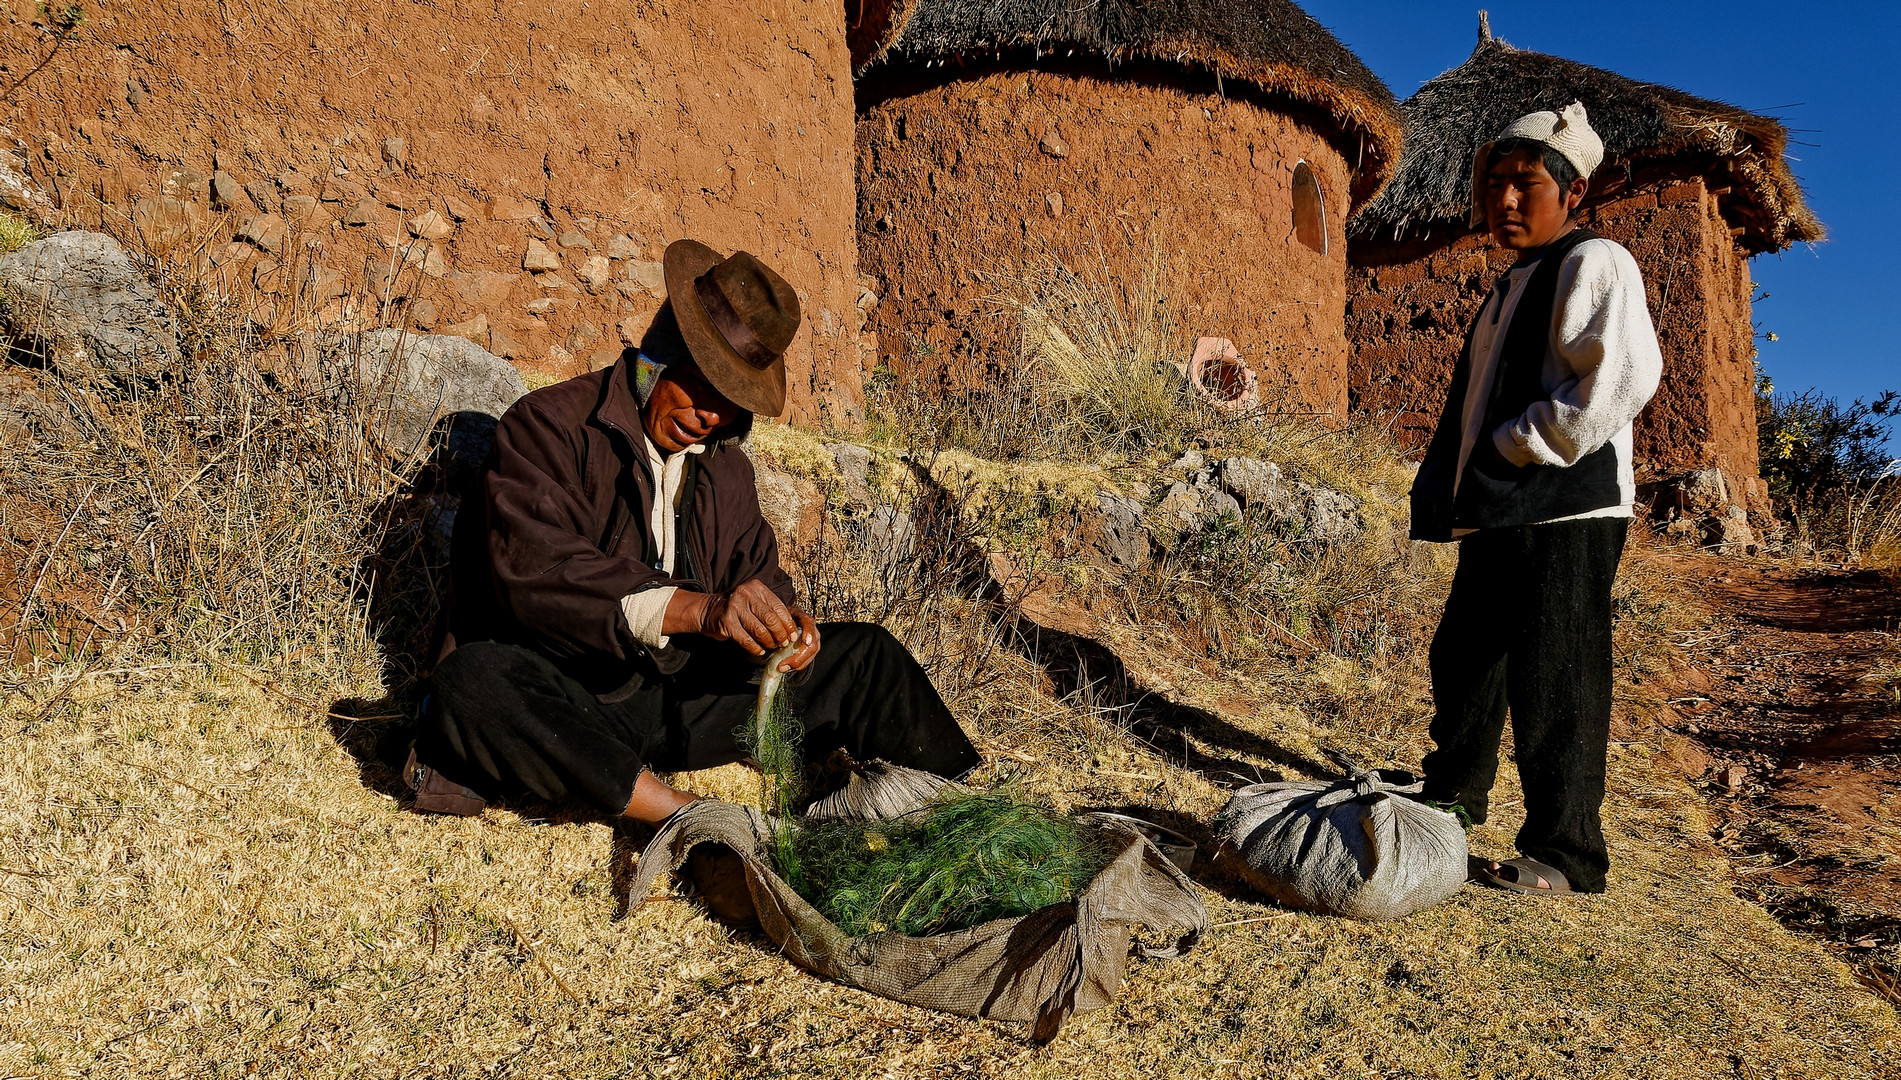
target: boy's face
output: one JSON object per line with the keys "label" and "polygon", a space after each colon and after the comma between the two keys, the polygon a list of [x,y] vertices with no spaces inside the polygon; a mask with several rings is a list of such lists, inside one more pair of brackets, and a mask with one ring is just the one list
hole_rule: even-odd
{"label": "boy's face", "polygon": [[1583,199],[1587,186],[1583,179],[1578,179],[1567,189],[1559,185],[1546,168],[1538,154],[1526,149],[1501,156],[1488,171],[1485,204],[1488,224],[1494,240],[1503,247],[1520,251],[1545,246],[1564,232],[1571,212]]}

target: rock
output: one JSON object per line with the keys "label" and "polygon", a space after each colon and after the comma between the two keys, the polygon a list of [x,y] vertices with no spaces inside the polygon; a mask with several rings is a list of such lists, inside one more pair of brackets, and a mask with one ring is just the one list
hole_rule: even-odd
{"label": "rock", "polygon": [[162,186],[165,194],[174,194],[194,199],[208,194],[210,177],[193,169],[183,168],[173,171]]}
{"label": "rock", "polygon": [[643,252],[639,242],[627,234],[616,234],[608,240],[608,257],[617,260],[630,260],[639,259]]}
{"label": "rock", "polygon": [[1749,524],[1746,509],[1732,504],[1723,515],[1708,517],[1703,529],[1704,545],[1731,554],[1744,554],[1750,546],[1757,544],[1757,540]]}
{"label": "rock", "polygon": [[419,335],[392,328],[348,336],[323,338],[314,343],[321,348],[344,350],[353,360],[363,391],[376,395],[376,431],[385,449],[394,455],[407,456],[422,445],[441,417],[470,412],[497,419],[528,390],[515,366],[460,335]]}
{"label": "rock", "polygon": [[213,208],[222,212],[229,211],[234,208],[245,191],[230,173],[220,170],[213,173],[210,183],[210,194]]}
{"label": "rock", "polygon": [[571,228],[562,233],[557,241],[560,247],[568,249],[592,250],[592,243],[584,233],[577,229]]}
{"label": "rock", "polygon": [[1293,540],[1331,544],[1348,543],[1359,538],[1364,533],[1365,525],[1357,503],[1352,497],[1333,489],[1296,482],[1290,499],[1274,509],[1275,515],[1280,521],[1294,526]]}
{"label": "rock", "polygon": [[431,329],[437,320],[438,314],[436,306],[431,300],[423,299],[412,303],[410,310],[410,317],[413,324],[420,329],[427,330]]}
{"label": "rock", "polygon": [[1366,528],[1357,502],[1350,496],[1326,487],[1286,479],[1277,464],[1254,458],[1236,457],[1219,461],[1214,471],[1219,487],[1249,511],[1264,511],[1290,540],[1298,542],[1343,543],[1357,539]]}
{"label": "rock", "polygon": [[1288,488],[1277,465],[1257,458],[1235,457],[1219,462],[1218,480],[1222,488],[1247,508],[1271,507],[1286,497]]}
{"label": "rock", "polygon": [[383,140],[380,147],[382,160],[385,164],[394,168],[399,168],[405,163],[406,143],[402,137],[392,137]]}
{"label": "rock", "polygon": [[441,214],[434,210],[428,210],[410,220],[409,229],[411,235],[426,240],[438,240],[450,234],[454,228],[453,224]]}
{"label": "rock", "polygon": [[447,272],[447,265],[442,253],[441,245],[430,243],[422,253],[419,268],[424,275],[433,278],[442,278]]}
{"label": "rock", "polygon": [[0,131],[0,138],[10,145],[0,149],[0,204],[29,215],[49,214],[55,207],[52,200],[47,196],[27,177],[24,167],[29,159],[26,145],[9,131]]}
{"label": "rock", "polygon": [[616,326],[621,343],[627,347],[637,347],[652,321],[652,317],[648,315],[634,315],[621,319]]}
{"label": "rock", "polygon": [[778,538],[782,561],[789,557],[796,563],[818,540],[823,523],[824,497],[819,487],[810,479],[784,472],[767,464],[755,462],[755,475],[761,511]]}
{"label": "rock", "polygon": [[1175,533],[1196,530],[1201,524],[1205,510],[1205,503],[1200,490],[1185,483],[1177,482],[1169,488],[1153,512],[1167,529]]}
{"label": "rock", "polygon": [[1189,449],[1171,463],[1167,468],[1177,471],[1193,471],[1202,468],[1205,464],[1207,459],[1199,450]]}
{"label": "rock", "polygon": [[283,250],[283,237],[288,230],[282,219],[273,213],[254,213],[244,219],[238,227],[238,240],[245,240],[273,253]]}
{"label": "rock", "polygon": [[489,333],[488,321],[485,314],[479,312],[471,319],[449,325],[441,328],[440,333],[447,336],[461,337],[479,346],[486,346]]}
{"label": "rock", "polygon": [[381,215],[382,205],[372,199],[363,199],[356,202],[354,206],[344,216],[342,220],[346,226],[359,227],[369,225]]}
{"label": "rock", "polygon": [[94,363],[116,378],[149,378],[176,365],[179,358],[174,315],[115,240],[103,234],[71,230],[36,241],[0,259],[0,313],[13,348],[37,352],[64,375],[81,378]]}
{"label": "rock", "polygon": [[444,276],[445,280],[465,304],[471,307],[492,309],[503,305],[520,279],[520,275],[484,270],[455,271]]}
{"label": "rock", "polygon": [[1094,520],[1085,522],[1084,530],[1094,551],[1115,568],[1126,571],[1137,569],[1148,561],[1151,549],[1150,537],[1143,522],[1142,505],[1135,500],[1106,491],[1098,491],[1096,498],[1096,514]]}
{"label": "rock", "polygon": [[146,244],[156,249],[162,249],[172,244],[191,240],[210,224],[205,210],[197,204],[168,196],[141,198],[134,203],[130,216],[133,227]]}
{"label": "rock", "polygon": [[422,201],[412,192],[397,188],[381,187],[377,189],[377,197],[383,204],[399,211],[408,212],[416,210],[422,206]]}
{"label": "rock", "polygon": [[534,279],[539,287],[545,290],[556,290],[577,291],[573,285],[557,273],[547,272],[534,275]]}
{"label": "rock", "polygon": [[444,205],[451,219],[456,223],[466,222],[476,215],[474,209],[462,200],[452,195],[443,195]]}
{"label": "rock", "polygon": [[367,195],[360,186],[342,178],[331,177],[324,179],[319,197],[322,201],[342,206],[351,206],[365,199]]}
{"label": "rock", "polygon": [[1225,492],[1217,490],[1203,492],[1204,510],[1204,524],[1222,520],[1238,520],[1242,515],[1242,508],[1236,499]]}
{"label": "rock", "polygon": [[872,509],[865,522],[865,535],[881,572],[888,573],[912,559],[916,549],[917,529],[910,515],[888,504],[880,504]]}
{"label": "rock", "polygon": [[880,297],[870,289],[861,287],[861,291],[856,302],[857,309],[861,312],[868,312],[875,308],[880,301]]}
{"label": "rock", "polygon": [[666,298],[666,289],[663,263],[658,261],[632,261],[623,265],[624,278],[654,298],[662,299]]}
{"label": "rock", "polygon": [[1731,794],[1739,793],[1746,785],[1748,778],[1748,770],[1739,765],[1728,765],[1721,770],[1718,775],[1718,781],[1725,791]]}
{"label": "rock", "polygon": [[529,237],[521,265],[523,269],[535,273],[557,271],[562,266],[559,257],[540,240]]}
{"label": "rock", "polygon": [[539,206],[525,200],[509,196],[496,196],[489,201],[486,207],[486,215],[490,220],[505,221],[528,221],[538,217],[540,213]]}
{"label": "rock", "polygon": [[284,217],[289,225],[298,228],[308,228],[316,224],[317,214],[320,203],[315,197],[308,195],[290,195],[284,198],[282,205]]}
{"label": "rock", "polygon": [[1070,146],[1053,127],[1039,142],[1039,149],[1044,153],[1052,157],[1060,159],[1069,156]]}
{"label": "rock", "polygon": [[866,506],[872,502],[870,487],[871,452],[866,448],[852,444],[834,443],[824,447],[832,456],[840,474],[840,496],[847,505]]}
{"label": "rock", "polygon": [[251,245],[239,242],[232,242],[213,250],[210,254],[212,265],[221,267],[231,265],[256,255],[256,250]]}
{"label": "rock", "polygon": [[491,327],[489,331],[490,348],[493,353],[506,359],[513,360],[525,358],[528,354],[528,347],[512,337],[499,327]]}
{"label": "rock", "polygon": [[604,285],[610,280],[612,272],[611,264],[606,257],[594,255],[585,260],[576,271],[577,278],[591,289]]}
{"label": "rock", "polygon": [[1670,497],[1669,502],[1683,515],[1698,515],[1718,512],[1730,502],[1728,487],[1721,469],[1712,468],[1687,472],[1664,485]]}

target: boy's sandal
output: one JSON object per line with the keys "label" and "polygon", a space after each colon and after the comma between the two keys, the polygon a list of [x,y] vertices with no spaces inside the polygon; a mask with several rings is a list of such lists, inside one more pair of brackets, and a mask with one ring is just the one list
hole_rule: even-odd
{"label": "boy's sandal", "polygon": [[1554,868],[1528,857],[1520,857],[1489,865],[1478,872],[1477,880],[1484,884],[1514,892],[1539,895],[1570,894],[1575,895],[1563,873]]}

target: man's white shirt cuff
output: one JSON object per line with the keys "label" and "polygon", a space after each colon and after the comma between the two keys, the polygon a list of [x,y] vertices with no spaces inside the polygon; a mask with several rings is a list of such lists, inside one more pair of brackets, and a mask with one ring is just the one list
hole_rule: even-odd
{"label": "man's white shirt cuff", "polygon": [[621,606],[630,632],[634,639],[653,649],[665,649],[670,639],[664,632],[664,621],[669,602],[677,590],[677,586],[662,586],[630,594],[622,599]]}

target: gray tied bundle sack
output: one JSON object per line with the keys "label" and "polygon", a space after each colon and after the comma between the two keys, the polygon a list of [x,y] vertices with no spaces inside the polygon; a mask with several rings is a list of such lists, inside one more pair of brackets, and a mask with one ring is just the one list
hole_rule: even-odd
{"label": "gray tied bundle sack", "polygon": [[[1054,904],[1020,917],[994,920],[959,931],[918,938],[891,932],[849,937],[775,873],[770,854],[771,828],[763,814],[751,807],[703,798],[684,807],[663,825],[641,856],[631,895],[645,898],[660,875],[678,870],[700,843],[721,843],[738,854],[761,931],[795,964],[818,975],[894,1000],[956,1014],[1028,1023],[1037,1042],[1052,1040],[1070,1015],[1108,1005],[1120,986],[1130,955],[1169,959],[1191,950],[1208,927],[1205,907],[1187,877],[1144,836],[1120,826],[1104,826],[1112,858],[1072,902]],[[868,819],[892,816],[894,801],[908,797],[915,809],[946,781],[908,769],[867,769],[872,785],[905,789],[907,793],[862,791],[829,807],[834,813],[861,810]],[[1172,938],[1152,947],[1134,939],[1138,926]]]}
{"label": "gray tied bundle sack", "polygon": [[1339,781],[1262,783],[1238,789],[1217,819],[1217,838],[1238,855],[1243,877],[1255,888],[1285,906],[1377,922],[1397,918],[1438,903],[1459,890],[1467,877],[1467,849],[1465,832],[1456,816],[1403,796],[1419,793],[1423,783],[1409,773],[1389,770],[1367,771],[1349,765],[1349,777]]}

